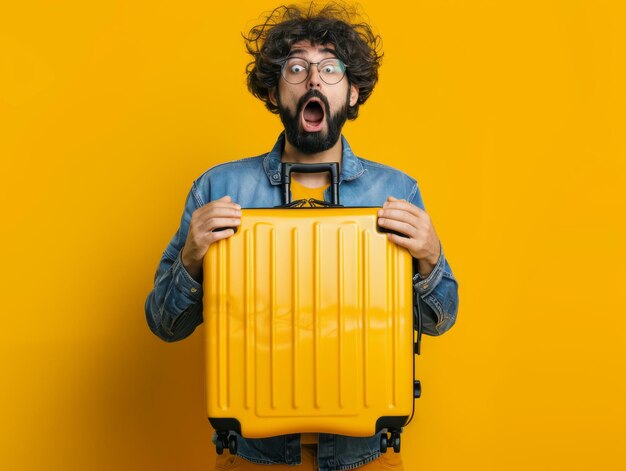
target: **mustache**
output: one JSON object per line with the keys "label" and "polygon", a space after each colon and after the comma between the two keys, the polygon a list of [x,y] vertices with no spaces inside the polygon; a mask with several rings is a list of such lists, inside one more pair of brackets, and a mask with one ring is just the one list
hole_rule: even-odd
{"label": "mustache", "polygon": [[322,102],[324,106],[325,110],[325,115],[330,117],[330,108],[329,103],[326,97],[320,92],[316,90],[310,90],[299,99],[297,106],[297,117],[302,113],[304,107],[308,101],[312,98],[319,98]]}

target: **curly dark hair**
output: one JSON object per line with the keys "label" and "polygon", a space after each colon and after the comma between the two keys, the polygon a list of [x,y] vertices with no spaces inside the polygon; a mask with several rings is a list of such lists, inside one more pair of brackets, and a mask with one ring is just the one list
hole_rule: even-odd
{"label": "curly dark hair", "polygon": [[313,2],[306,8],[293,5],[276,7],[266,18],[264,22],[253,27],[244,37],[247,50],[253,59],[246,68],[248,88],[252,94],[264,102],[268,110],[277,115],[278,107],[269,100],[269,91],[278,85],[280,77],[282,61],[289,53],[293,44],[306,39],[314,45],[333,44],[338,58],[347,65],[346,75],[350,85],[356,85],[360,91],[356,105],[348,108],[348,119],[354,120],[358,115],[359,106],[369,98],[378,79],[378,71],[383,54],[381,50],[381,37],[374,34],[370,25],[360,19],[356,8],[335,1],[319,8]]}

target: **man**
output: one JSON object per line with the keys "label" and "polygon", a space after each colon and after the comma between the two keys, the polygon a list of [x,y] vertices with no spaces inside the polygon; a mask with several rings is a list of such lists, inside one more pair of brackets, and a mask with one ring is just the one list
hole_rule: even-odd
{"label": "man", "polygon": [[[165,250],[155,277],[155,285],[146,302],[147,321],[152,331],[167,342],[186,338],[202,321],[202,263],[209,246],[234,234],[233,228],[241,224],[241,208],[272,207],[281,204],[280,162],[304,163],[340,162],[340,195],[343,206],[381,206],[378,222],[382,227],[405,235],[388,234],[390,240],[409,251],[414,260],[415,272],[413,282],[420,304],[424,333],[441,335],[454,324],[458,306],[457,283],[445,258],[432,222],[426,213],[416,181],[395,169],[357,157],[340,133],[346,119],[356,119],[360,105],[368,99],[377,81],[381,55],[377,50],[378,39],[367,24],[355,21],[345,6],[328,5],[316,12],[313,8],[281,7],[272,12],[265,23],[252,29],[246,39],[246,46],[253,59],[248,68],[248,88],[271,112],[279,114],[285,129],[271,151],[260,156],[219,165],[207,171],[192,184],[179,229]],[[361,438],[324,434],[315,437],[314,444],[302,446],[303,437],[297,434],[263,439],[238,439],[237,456],[218,455],[218,469],[261,469],[259,465],[275,464],[278,468],[303,463],[303,469],[331,471],[362,467],[366,470],[403,468],[399,454],[392,453],[380,454],[380,436]],[[296,192],[329,200],[328,174],[298,174],[293,177]]]}

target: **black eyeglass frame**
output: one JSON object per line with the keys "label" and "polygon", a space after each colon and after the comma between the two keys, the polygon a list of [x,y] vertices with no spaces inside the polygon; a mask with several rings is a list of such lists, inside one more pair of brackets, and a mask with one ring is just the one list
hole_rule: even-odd
{"label": "black eyeglass frame", "polygon": [[[325,83],[329,85],[335,85],[339,83],[343,80],[346,75],[347,70],[348,66],[340,59],[336,57],[330,57],[322,60],[318,62],[310,62],[303,58],[295,56],[291,56],[281,60],[279,63],[281,66],[280,74],[287,83],[294,85],[300,84],[306,81],[309,77],[312,65],[316,65],[321,80]],[[305,77],[299,82],[291,82],[286,78],[284,73],[287,62],[292,59],[298,59],[309,65],[306,69],[307,73]],[[324,79],[320,70],[319,65],[329,60],[334,60],[338,62],[342,67],[343,73],[341,77],[337,82],[329,83]]]}

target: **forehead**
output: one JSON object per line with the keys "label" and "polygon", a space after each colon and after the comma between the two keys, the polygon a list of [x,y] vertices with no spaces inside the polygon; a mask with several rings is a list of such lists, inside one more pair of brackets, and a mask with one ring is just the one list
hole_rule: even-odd
{"label": "forehead", "polygon": [[290,56],[295,55],[302,57],[335,57],[335,49],[334,45],[330,43],[313,45],[310,41],[306,40],[296,42],[292,45],[289,54]]}

